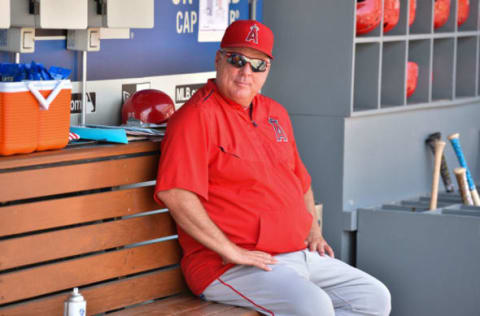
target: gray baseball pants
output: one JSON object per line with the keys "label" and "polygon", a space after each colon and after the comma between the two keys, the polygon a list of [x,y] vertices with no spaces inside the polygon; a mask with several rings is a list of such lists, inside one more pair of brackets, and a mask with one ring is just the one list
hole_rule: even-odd
{"label": "gray baseball pants", "polygon": [[316,252],[303,250],[274,256],[279,261],[271,267],[273,271],[266,271],[250,266],[237,266],[229,270],[209,285],[203,293],[201,297],[207,300],[255,309],[264,315],[279,316],[334,316],[351,316],[355,315],[382,316],[389,315],[391,308],[391,296],[385,285],[370,275],[343,262],[325,255],[321,256]]}

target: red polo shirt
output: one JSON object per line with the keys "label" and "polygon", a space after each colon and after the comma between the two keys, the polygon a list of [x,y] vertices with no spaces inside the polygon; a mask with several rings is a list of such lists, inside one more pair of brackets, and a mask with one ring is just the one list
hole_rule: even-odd
{"label": "red polo shirt", "polygon": [[[155,193],[174,188],[180,188],[196,193],[212,220],[232,242],[243,248],[260,250],[274,254],[296,251],[305,248],[305,240],[311,227],[312,217],[306,209],[303,196],[310,186],[311,179],[298,154],[290,120],[287,111],[275,101],[259,94],[253,99],[251,112],[240,105],[220,96],[213,78],[170,118],[165,138],[162,142],[162,153],[160,159]],[[178,227],[179,240],[184,252],[181,264],[186,280],[192,291],[198,295],[213,281],[234,265],[224,265],[219,255],[203,246]]]}

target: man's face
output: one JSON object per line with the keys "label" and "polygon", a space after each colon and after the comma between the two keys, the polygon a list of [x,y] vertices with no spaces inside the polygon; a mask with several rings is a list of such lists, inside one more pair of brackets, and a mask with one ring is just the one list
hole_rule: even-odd
{"label": "man's face", "polygon": [[[270,69],[270,64],[267,67],[266,71],[262,72],[253,72],[250,63],[248,63],[241,68],[237,68],[227,62],[227,56],[218,51],[215,60],[215,65],[217,73],[216,78],[216,83],[219,90],[222,95],[243,106],[248,107],[256,94],[260,91],[266,80]],[[250,48],[225,48],[224,51],[229,52],[238,53],[250,58],[261,59],[270,62],[268,57],[261,52]]]}

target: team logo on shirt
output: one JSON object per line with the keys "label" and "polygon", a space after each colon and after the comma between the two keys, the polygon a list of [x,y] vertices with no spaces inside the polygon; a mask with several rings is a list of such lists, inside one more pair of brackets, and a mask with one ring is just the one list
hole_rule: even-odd
{"label": "team logo on shirt", "polygon": [[251,41],[255,43],[256,44],[258,44],[258,34],[259,28],[258,26],[254,24],[254,25],[250,27],[250,31],[247,36],[245,40],[247,42]]}
{"label": "team logo on shirt", "polygon": [[276,141],[279,142],[288,142],[288,138],[287,135],[284,130],[280,125],[278,120],[271,117],[269,117],[268,120],[269,122],[272,126],[274,130],[276,137]]}

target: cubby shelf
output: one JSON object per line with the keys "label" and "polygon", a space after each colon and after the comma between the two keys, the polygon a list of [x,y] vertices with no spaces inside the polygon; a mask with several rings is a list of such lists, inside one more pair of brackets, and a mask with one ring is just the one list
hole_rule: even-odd
{"label": "cubby shelf", "polygon": [[432,77],[427,74],[431,73],[431,65],[432,43],[431,39],[418,39],[408,41],[408,57],[409,61],[415,62],[422,71],[419,71],[417,85],[415,91],[407,100],[407,105],[426,103],[431,102],[431,82],[430,77]]}
{"label": "cubby shelf", "polygon": [[401,112],[407,110],[417,110],[437,108],[446,108],[459,105],[466,104],[470,104],[476,101],[478,101],[478,97],[465,97],[463,98],[457,98],[453,101],[447,100],[441,100],[433,101],[426,103],[413,103],[408,105],[408,107],[389,107],[383,108],[380,112],[376,109],[367,109],[363,108],[362,110],[353,112],[350,117],[360,117],[367,116],[376,115],[380,113],[390,113]]}
{"label": "cubby shelf", "polygon": [[[465,22],[459,26],[457,12],[458,0],[452,0],[447,21],[438,28],[434,28],[435,10],[435,0],[416,0],[417,5],[414,22],[409,26],[409,17],[411,0],[400,0],[400,17],[396,26],[387,33],[383,33],[383,19],[377,28],[366,34],[358,35],[354,34],[353,57],[353,94],[350,116],[389,111],[396,111],[461,104],[466,100],[480,100],[480,65],[479,61],[480,45],[479,0],[470,0],[469,16]],[[409,61],[415,62],[419,69],[416,91],[408,98],[406,94],[408,74],[407,65]],[[358,0],[350,0],[355,9]]]}

